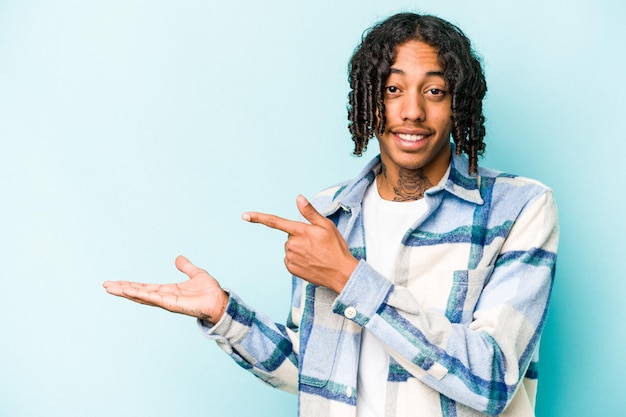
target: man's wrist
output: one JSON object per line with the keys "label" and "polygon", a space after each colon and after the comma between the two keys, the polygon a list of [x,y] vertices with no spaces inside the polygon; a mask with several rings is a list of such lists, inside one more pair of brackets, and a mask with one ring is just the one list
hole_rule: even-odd
{"label": "man's wrist", "polygon": [[333,290],[339,294],[343,289],[350,278],[352,274],[358,265],[358,260],[351,256],[350,260],[346,262],[344,267],[340,270],[340,278],[336,282],[334,286]]}
{"label": "man's wrist", "polygon": [[220,308],[219,307],[218,313],[216,317],[215,322],[216,323],[222,318],[226,311],[228,304],[230,295],[226,292],[227,291],[222,290],[219,304]]}

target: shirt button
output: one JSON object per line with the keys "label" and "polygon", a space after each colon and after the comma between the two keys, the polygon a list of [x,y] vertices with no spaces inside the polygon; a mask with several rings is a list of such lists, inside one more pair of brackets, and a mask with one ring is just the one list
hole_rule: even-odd
{"label": "shirt button", "polygon": [[349,319],[352,319],[356,317],[357,313],[356,308],[352,307],[347,307],[344,312],[345,317]]}
{"label": "shirt button", "polygon": [[353,391],[352,387],[348,386],[346,389],[346,394],[348,398],[352,397],[353,393]]}

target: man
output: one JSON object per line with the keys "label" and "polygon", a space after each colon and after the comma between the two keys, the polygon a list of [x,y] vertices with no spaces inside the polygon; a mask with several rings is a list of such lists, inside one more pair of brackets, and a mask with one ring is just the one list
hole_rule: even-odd
{"label": "man", "polygon": [[212,276],[180,256],[175,265],[191,279],[179,284],[155,285],[125,282],[106,282],[104,287],[112,294],[198,318],[204,333],[219,344],[239,364],[272,386],[298,393],[300,416],[533,416],[538,346],[546,315],[554,274],[558,233],[556,210],[551,190],[538,182],[477,167],[477,159],[484,149],[484,119],[481,108],[486,89],[483,72],[467,38],[458,28],[436,17],[402,13],[381,22],[367,33],[350,62],[350,129],[358,155],[374,135],[380,144],[380,155],[370,162],[357,178],[321,192],[311,204],[302,195],[295,201],[306,222],[298,222],[263,213],[244,213],[243,219],[287,232],[284,263],[293,276],[292,308],[286,327],[251,309],[234,292],[226,293]]}

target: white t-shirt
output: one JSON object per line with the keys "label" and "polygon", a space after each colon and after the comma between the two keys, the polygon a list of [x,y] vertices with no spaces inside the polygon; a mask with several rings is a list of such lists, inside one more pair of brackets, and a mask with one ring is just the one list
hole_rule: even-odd
{"label": "white t-shirt", "polygon": [[[382,199],[378,192],[375,180],[366,191],[363,202],[363,217],[365,233],[366,259],[369,265],[393,282],[396,256],[403,236],[408,230],[425,212],[427,208],[424,199],[407,202],[395,202]],[[364,328],[362,335],[358,374],[357,417],[383,417],[385,408],[386,384],[388,373],[389,357],[379,340]]]}

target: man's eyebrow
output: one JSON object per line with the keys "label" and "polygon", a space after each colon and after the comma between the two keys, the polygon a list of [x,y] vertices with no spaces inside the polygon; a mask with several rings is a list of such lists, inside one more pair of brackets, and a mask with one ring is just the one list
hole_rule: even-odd
{"label": "man's eyebrow", "polygon": [[[390,70],[390,74],[394,74],[405,75],[406,73],[405,71],[399,68],[391,67]],[[441,71],[427,71],[425,75],[429,77],[432,76],[439,76],[444,77],[444,73]]]}

